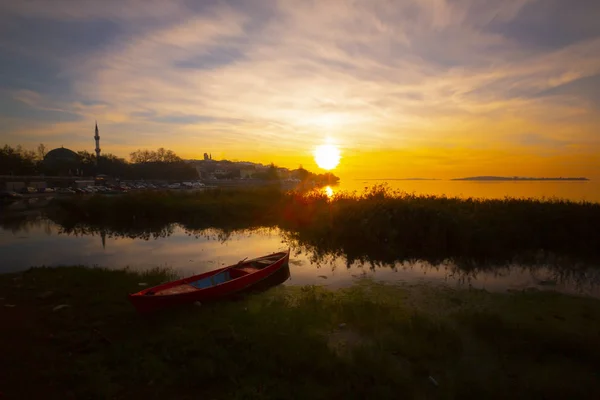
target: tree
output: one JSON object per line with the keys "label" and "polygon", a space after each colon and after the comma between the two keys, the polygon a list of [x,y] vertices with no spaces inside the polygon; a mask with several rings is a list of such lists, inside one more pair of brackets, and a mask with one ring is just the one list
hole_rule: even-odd
{"label": "tree", "polygon": [[311,174],[308,170],[304,169],[302,165],[301,164],[296,172],[295,170],[296,177],[301,181],[305,181],[309,178]]}
{"label": "tree", "polygon": [[109,153],[100,156],[98,163],[98,171],[99,173],[114,177],[125,178],[131,177],[131,165],[127,163],[125,159],[121,158]]}
{"label": "tree", "polygon": [[46,146],[42,143],[40,143],[37,148],[37,156],[39,161],[43,161],[46,155],[47,151]]}
{"label": "tree", "polygon": [[95,175],[96,171],[96,158],[95,154],[93,154],[87,151],[80,151],[76,153],[80,156],[79,164],[76,169],[80,171],[80,174],[87,176],[91,176]]}
{"label": "tree", "polygon": [[130,153],[130,159],[132,163],[145,163],[154,162],[171,163],[180,162],[183,160],[172,151],[162,148],[160,148],[155,151],[143,150],[138,150],[134,152]]}
{"label": "tree", "polygon": [[254,180],[255,179],[262,180],[274,181],[279,180],[278,168],[277,168],[272,162],[265,172],[258,172],[253,175]]}
{"label": "tree", "polygon": [[167,150],[164,155],[164,157],[163,161],[172,163],[175,162],[179,162],[184,161],[172,151],[171,150]]}
{"label": "tree", "polygon": [[33,175],[37,173],[37,165],[35,152],[25,150],[19,145],[14,148],[10,146],[6,145],[2,148],[0,148],[0,175]]}
{"label": "tree", "polygon": [[278,169],[275,165],[274,163],[271,163],[267,170],[266,175],[267,180],[278,180],[279,178]]}
{"label": "tree", "polygon": [[129,171],[135,179],[139,178],[144,179],[167,179],[171,180],[198,179],[198,174],[196,170],[193,166],[187,164],[171,150],[160,148],[155,151],[143,150],[138,150],[131,153],[130,158],[132,163]]}
{"label": "tree", "polygon": [[130,154],[130,159],[132,163],[145,163],[149,162],[154,161],[152,158],[153,156],[150,151],[146,150],[138,150],[131,153]]}
{"label": "tree", "polygon": [[165,160],[165,155],[166,151],[165,149],[161,147],[154,153],[153,154],[153,160],[151,161],[158,162],[164,162]]}

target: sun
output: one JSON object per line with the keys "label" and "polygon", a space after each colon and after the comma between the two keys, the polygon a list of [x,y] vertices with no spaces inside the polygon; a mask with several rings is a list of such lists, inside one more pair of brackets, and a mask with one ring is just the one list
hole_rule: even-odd
{"label": "sun", "polygon": [[339,149],[335,145],[329,144],[324,144],[316,147],[314,153],[314,157],[315,161],[319,167],[326,170],[330,170],[335,168],[339,164],[341,156]]}

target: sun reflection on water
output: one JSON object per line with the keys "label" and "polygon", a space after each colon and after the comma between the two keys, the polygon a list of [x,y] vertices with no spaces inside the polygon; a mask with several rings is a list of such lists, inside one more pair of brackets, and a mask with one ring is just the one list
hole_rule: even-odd
{"label": "sun reflection on water", "polygon": [[327,196],[327,197],[331,199],[333,197],[334,193],[333,189],[329,186],[328,186],[324,188],[324,191]]}

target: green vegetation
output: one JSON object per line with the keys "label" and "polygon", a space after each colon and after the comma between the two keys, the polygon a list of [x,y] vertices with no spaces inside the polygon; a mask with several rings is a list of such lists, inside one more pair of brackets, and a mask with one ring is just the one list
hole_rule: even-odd
{"label": "green vegetation", "polygon": [[71,267],[34,269],[20,274],[0,275],[0,317],[4,324],[0,332],[0,348],[5,372],[0,375],[0,388],[7,398],[167,399],[287,399],[444,398],[503,399],[560,398],[595,399],[600,390],[598,371],[600,360],[600,301],[542,292],[495,294],[472,290],[454,290],[424,286],[392,286],[363,281],[353,287],[333,292],[317,287],[279,287],[235,301],[179,308],[147,317],[138,316],[128,303],[124,294],[139,290],[140,281],[152,285],[171,278],[170,272],[157,270],[145,273]]}
{"label": "green vegetation", "polygon": [[89,225],[93,228],[104,228],[111,231],[122,232],[152,232],[159,231],[173,223],[183,223],[190,229],[201,229],[215,227],[230,230],[275,225],[279,212],[279,207],[286,195],[276,186],[242,189],[217,189],[187,193],[167,191],[133,193],[120,196],[99,196],[56,199],[53,206],[48,211],[48,216],[68,229],[72,227]]}
{"label": "green vegetation", "polygon": [[170,224],[177,223],[192,231],[212,227],[228,231],[262,226],[283,228],[290,241],[313,252],[316,256],[330,254],[344,255],[350,264],[355,261],[390,264],[399,261],[421,259],[436,263],[452,260],[467,268],[511,262],[535,263],[551,261],[557,263],[600,260],[600,204],[578,203],[556,200],[515,199],[493,200],[465,199],[415,195],[394,192],[380,186],[362,194],[340,194],[331,199],[321,192],[302,193],[281,191],[276,186],[267,188],[210,190],[193,193],[144,193],[113,197],[74,198],[56,201],[48,216],[69,230],[82,227],[129,234],[165,231]]}

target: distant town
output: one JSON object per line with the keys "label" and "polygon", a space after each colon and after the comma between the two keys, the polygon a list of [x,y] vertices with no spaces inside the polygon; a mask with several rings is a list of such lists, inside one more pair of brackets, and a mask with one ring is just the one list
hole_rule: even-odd
{"label": "distant town", "polygon": [[46,146],[42,143],[34,150],[29,150],[19,146],[12,147],[8,145],[0,147],[0,190],[25,193],[50,191],[58,189],[79,189],[103,186],[118,190],[126,188],[186,188],[216,186],[244,186],[278,184],[288,187],[318,187],[337,183],[340,179],[332,173],[317,174],[304,169],[301,165],[294,169],[245,161],[214,160],[211,154],[205,152],[202,159],[184,160],[170,150],[162,148],[155,150],[141,149],[130,153],[129,160],[107,153],[101,153],[98,123],[95,124],[94,134],[95,148],[93,153],[86,151],[75,151],[62,147],[47,151]]}
{"label": "distant town", "polygon": [[197,173],[199,178],[210,181],[225,180],[272,180],[277,179],[285,181],[293,181],[300,182],[310,178],[315,179],[319,181],[323,179],[334,179],[334,181],[340,180],[331,174],[324,174],[320,176],[309,172],[301,167],[291,170],[287,168],[278,167],[273,164],[268,165],[246,161],[214,160],[210,153],[204,153],[204,157],[200,160],[195,159],[183,160],[189,165],[193,166]]}

